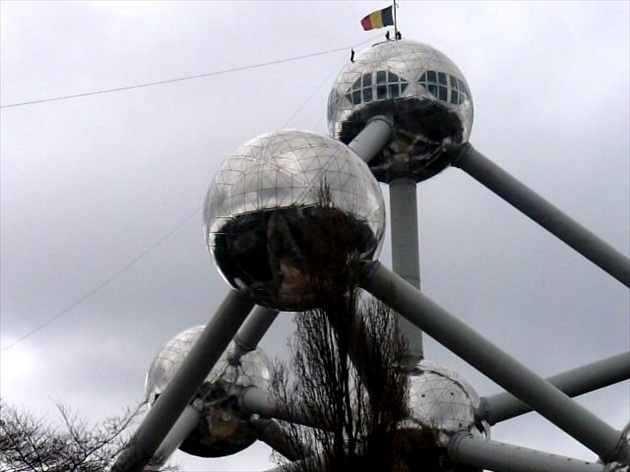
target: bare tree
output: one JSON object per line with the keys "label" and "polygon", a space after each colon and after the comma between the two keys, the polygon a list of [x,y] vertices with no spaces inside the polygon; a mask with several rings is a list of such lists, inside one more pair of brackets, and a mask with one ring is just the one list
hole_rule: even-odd
{"label": "bare tree", "polygon": [[[374,469],[381,471],[407,471],[398,426],[407,416],[408,377],[402,366],[406,350],[405,342],[399,331],[395,315],[385,306],[373,300],[364,300],[356,284],[361,257],[357,252],[363,236],[359,222],[348,220],[348,216],[334,208],[327,188],[323,186],[318,204],[318,233],[309,235],[313,245],[302,249],[313,251],[313,261],[309,266],[307,290],[314,298],[316,308],[296,315],[296,331],[291,344],[292,359],[289,365],[279,364],[273,390],[278,400],[298,416],[310,415],[310,423],[318,424],[319,428],[309,428],[286,424],[287,435],[296,450],[316,452],[313,456],[305,452],[292,469],[307,472],[330,472]],[[321,253],[327,254],[322,261]]]}
{"label": "bare tree", "polygon": [[[103,472],[113,464],[115,458],[124,447],[128,439],[126,432],[141,414],[142,406],[126,410],[119,416],[107,419],[101,423],[94,425],[79,417],[64,405],[58,405],[60,416],[60,425],[55,425],[30,413],[2,403],[0,407],[0,472]],[[160,470],[178,470],[170,466]]]}
{"label": "bare tree", "polygon": [[[290,366],[279,367],[274,391],[287,408],[298,416],[308,412],[310,422],[317,425],[316,429],[290,425],[285,426],[297,450],[300,444],[308,446],[307,451],[316,451],[317,458],[305,454],[296,470],[312,472],[365,470],[367,464],[381,471],[405,471],[406,450],[398,428],[407,415],[407,374],[399,365],[404,358],[404,344],[399,335],[395,318],[387,308],[373,301],[356,301],[356,306],[350,301],[350,307],[317,309],[299,315],[296,319],[296,333],[291,345],[292,355]],[[330,317],[337,315],[337,319],[333,322]],[[353,320],[349,319],[349,315],[358,316]],[[342,312],[354,305],[351,311]]]}

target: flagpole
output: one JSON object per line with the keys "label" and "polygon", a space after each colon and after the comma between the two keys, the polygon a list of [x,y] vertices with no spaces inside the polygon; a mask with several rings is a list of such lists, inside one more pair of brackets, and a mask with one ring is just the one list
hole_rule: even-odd
{"label": "flagpole", "polygon": [[395,33],[394,38],[395,36],[395,41],[398,41],[397,19],[396,10],[396,0],[393,0],[393,17]]}

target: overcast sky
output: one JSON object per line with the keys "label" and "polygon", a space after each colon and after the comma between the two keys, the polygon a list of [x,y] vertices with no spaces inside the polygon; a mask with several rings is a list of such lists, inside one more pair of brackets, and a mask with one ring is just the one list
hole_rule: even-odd
{"label": "overcast sky", "polygon": [[[11,104],[216,72],[339,49],[306,59],[152,87],[1,109],[1,333],[2,351],[1,394],[4,401],[54,418],[54,402],[63,401],[81,415],[98,421],[142,400],[144,376],[159,348],[180,331],[207,322],[229,290],[204,247],[201,210],[206,190],[220,164],[244,142],[269,131],[292,127],[326,134],[326,100],[333,81],[354,48],[359,51],[382,39],[385,30],[363,32],[359,19],[388,2],[1,2],[1,104]],[[476,148],[627,256],[630,251],[629,128],[629,2],[419,2],[401,1],[398,13],[402,37],[428,43],[450,56],[466,76],[474,99],[475,121],[470,139]],[[418,186],[423,290],[430,297],[541,375],[547,376],[630,349],[629,290],[457,169],[449,169]],[[493,427],[493,439],[592,460],[595,455],[536,414],[531,414]],[[263,470],[271,466],[268,447],[258,444],[237,455],[219,460],[199,460],[178,452],[173,459],[192,471]],[[620,430],[630,419],[628,382],[580,397],[579,402]],[[461,373],[482,395],[500,392],[500,388],[427,337],[425,356]],[[292,328],[291,315],[281,316],[261,343],[271,356],[286,356],[285,340]],[[57,319],[23,341],[15,342],[61,313]],[[389,239],[380,260],[390,265]]]}

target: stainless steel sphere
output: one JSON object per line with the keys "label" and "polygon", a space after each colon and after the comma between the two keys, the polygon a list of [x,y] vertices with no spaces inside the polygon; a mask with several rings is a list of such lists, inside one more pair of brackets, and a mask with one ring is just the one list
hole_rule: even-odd
{"label": "stainless steel sphere", "polygon": [[338,77],[330,93],[328,101],[328,124],[331,135],[347,144],[363,129],[370,117],[383,115],[393,119],[396,131],[395,139],[368,163],[377,180],[386,183],[399,176],[411,177],[420,182],[436,174],[449,165],[448,160],[443,157],[446,150],[468,141],[473,121],[473,103],[466,79],[454,63],[444,54],[430,46],[414,41],[401,40],[383,42],[357,54],[353,62],[346,65]]}
{"label": "stainless steel sphere", "polygon": [[[236,453],[251,445],[257,438],[257,432],[250,423],[252,415],[243,413],[236,408],[238,395],[243,389],[252,386],[266,390],[270,385],[272,373],[272,364],[263,351],[259,348],[243,356],[237,364],[228,360],[233,350],[232,344],[221,357],[196,394],[192,404],[202,413],[202,420],[180,447],[184,452],[203,457],[218,457]],[[198,326],[182,332],[163,347],[154,360],[147,375],[145,386],[145,393],[149,406],[153,405],[170,381],[203,330],[205,326]]]}
{"label": "stainless steel sphere", "polygon": [[[605,464],[604,472],[630,472],[630,422],[622,429],[622,435],[619,447],[619,454],[620,460]],[[598,463],[604,463],[599,458]],[[625,460],[621,459],[625,457]]]}
{"label": "stainless steel sphere", "polygon": [[225,161],[208,190],[204,212],[206,242],[221,273],[233,287],[249,292],[259,304],[280,310],[297,311],[313,308],[312,280],[314,276],[332,280],[346,264],[348,254],[359,260],[367,260],[377,256],[382,242],[385,224],[384,201],[378,184],[363,161],[346,145],[329,137],[305,131],[287,130],[263,135],[248,142]]}
{"label": "stainless steel sphere", "polygon": [[480,406],[480,399],[476,392],[468,383],[455,373],[434,363],[423,360],[416,367],[415,371],[410,377],[410,385],[409,402],[410,418],[408,424],[430,432],[437,446],[443,448],[447,447],[450,439],[457,432],[465,431],[479,437],[489,437],[490,430],[487,422],[479,420],[475,415]]}

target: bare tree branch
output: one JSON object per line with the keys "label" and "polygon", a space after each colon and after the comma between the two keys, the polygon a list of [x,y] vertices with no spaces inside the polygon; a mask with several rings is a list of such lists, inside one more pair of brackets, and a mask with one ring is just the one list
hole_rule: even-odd
{"label": "bare tree branch", "polygon": [[[60,418],[60,426],[55,426],[26,412],[20,412],[15,408],[0,402],[0,472],[102,472],[108,469],[128,441],[127,431],[142,412],[143,405],[125,410],[121,416],[109,418],[99,424],[92,425],[62,404],[57,405]],[[166,466],[160,470],[167,471],[179,470],[172,466]]]}
{"label": "bare tree branch", "polygon": [[374,469],[381,471],[409,471],[401,454],[398,426],[406,417],[408,381],[406,373],[400,366],[406,352],[406,345],[398,330],[396,318],[387,307],[375,301],[364,301],[356,283],[361,255],[356,253],[359,225],[348,220],[348,216],[334,208],[329,190],[324,183],[321,189],[318,205],[318,219],[321,223],[316,245],[328,248],[326,261],[316,261],[309,266],[307,290],[314,298],[316,308],[296,316],[296,330],[291,346],[292,357],[290,366],[280,365],[272,390],[277,399],[297,414],[307,411],[316,416],[311,423],[321,425],[321,429],[312,429],[285,423],[286,435],[295,443],[295,450],[312,451],[314,455],[301,457],[291,468],[303,472],[330,472]]}

